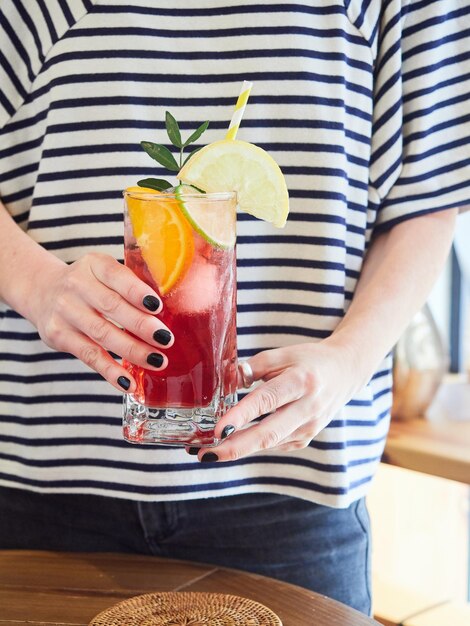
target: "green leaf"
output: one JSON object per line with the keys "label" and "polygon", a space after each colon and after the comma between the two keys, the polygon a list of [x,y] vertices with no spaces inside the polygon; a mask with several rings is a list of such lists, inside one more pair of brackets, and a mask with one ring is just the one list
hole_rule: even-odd
{"label": "green leaf", "polygon": [[196,129],[192,135],[187,139],[183,145],[183,147],[187,147],[190,144],[195,142],[207,129],[209,125],[209,121],[206,121]]}
{"label": "green leaf", "polygon": [[192,153],[189,153],[183,163],[183,165],[196,153],[204,147],[205,146],[201,146],[199,147],[191,152]]}
{"label": "green leaf", "polygon": [[162,165],[171,170],[176,172],[180,169],[173,155],[165,146],[153,143],[153,142],[142,141],[141,144],[142,147],[150,157],[158,162]]}
{"label": "green leaf", "polygon": [[182,142],[181,135],[178,123],[168,110],[165,114],[165,123],[168,136],[173,145],[179,148],[182,148]]}
{"label": "green leaf", "polygon": [[189,186],[193,188],[199,192],[203,194],[207,194],[205,193],[207,192],[202,189],[194,185],[190,184]]}
{"label": "green leaf", "polygon": [[138,186],[143,187],[154,189],[158,191],[162,191],[172,187],[172,184],[167,181],[162,179],[151,178],[147,178],[138,181]]}

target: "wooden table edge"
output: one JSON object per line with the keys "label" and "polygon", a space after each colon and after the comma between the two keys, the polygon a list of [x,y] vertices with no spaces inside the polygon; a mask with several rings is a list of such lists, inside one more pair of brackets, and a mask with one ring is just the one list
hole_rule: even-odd
{"label": "wooden table edge", "polygon": [[[354,609],[326,596],[294,584],[267,577],[260,574],[208,564],[176,559],[170,559],[162,557],[136,554],[100,552],[65,552],[34,550],[0,550],[0,569],[2,565],[2,557],[6,555],[26,559],[34,560],[35,556],[43,558],[50,556],[55,558],[59,555],[61,559],[70,560],[71,566],[76,558],[84,559],[92,563],[108,559],[122,561],[131,560],[135,562],[141,561],[174,564],[183,567],[187,565],[192,566],[197,565],[208,569],[202,574],[197,576],[183,584],[176,587],[171,591],[191,591],[189,587],[206,578],[214,576],[221,572],[231,575],[268,583],[271,586],[277,587],[284,592],[293,589],[298,597],[303,595],[308,602],[317,601],[321,605],[331,605],[333,612],[346,612],[354,616],[365,626],[366,622],[370,626],[381,626],[378,622]],[[15,584],[15,588],[30,592],[43,593],[68,593],[72,594],[80,592],[87,596],[103,596],[122,595],[122,599],[144,594],[150,592],[146,590],[121,590],[109,589],[104,593],[100,590],[65,586],[51,590],[44,586],[31,586],[21,587]],[[74,626],[73,622],[39,622],[35,622],[44,626]],[[35,625],[34,621],[8,621],[3,623],[23,625],[28,624]],[[0,584],[0,589],[13,589],[12,585]],[[0,626],[3,619],[0,615]]]}

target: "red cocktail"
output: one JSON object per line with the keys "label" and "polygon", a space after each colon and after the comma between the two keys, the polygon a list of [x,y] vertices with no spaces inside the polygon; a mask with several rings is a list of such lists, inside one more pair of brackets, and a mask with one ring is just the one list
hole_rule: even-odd
{"label": "red cocktail", "polygon": [[236,197],[234,193],[218,193],[212,194],[186,193],[181,186],[172,193],[149,193],[141,189],[125,191],[125,264],[161,296],[164,307],[159,317],[175,336],[175,344],[165,351],[169,365],[159,373],[127,362],[123,363],[137,381],[137,391],[124,397],[124,435],[127,440],[138,443],[160,443],[178,445],[217,445],[213,431],[218,420],[236,401],[237,373],[236,350],[236,270],[235,247]]}

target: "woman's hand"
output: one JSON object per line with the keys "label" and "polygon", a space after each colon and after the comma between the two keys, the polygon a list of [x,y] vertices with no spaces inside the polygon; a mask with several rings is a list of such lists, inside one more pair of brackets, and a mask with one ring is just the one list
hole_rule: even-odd
{"label": "woman's hand", "polygon": [[167,358],[159,349],[169,348],[174,342],[174,337],[164,324],[154,316],[162,310],[162,302],[152,289],[112,257],[104,254],[90,253],[68,266],[55,258],[38,269],[37,280],[29,295],[28,317],[37,327],[41,338],[49,347],[72,354],[101,375],[116,388],[130,392],[135,391],[135,382],[125,368],[109,355],[108,350],[133,363],[149,369],[160,370],[167,366]]}
{"label": "woman's hand", "polygon": [[[231,461],[264,450],[273,449],[286,451],[307,447],[310,442],[331,420],[337,411],[341,409],[365,382],[358,365],[346,347],[330,344],[328,339],[318,343],[303,344],[260,352],[247,361],[253,370],[253,379],[265,381],[256,387],[222,418],[216,428],[216,437],[221,438],[235,427],[233,434],[217,448],[200,449],[198,456],[201,461],[206,453],[216,454],[219,461]],[[240,430],[245,426],[263,414],[270,414],[264,419],[248,428]],[[217,460],[209,454],[204,460]]]}
{"label": "woman's hand", "polygon": [[[305,447],[329,422],[333,417],[371,377],[381,361],[397,341],[415,312],[422,306],[445,261],[451,244],[457,209],[434,212],[399,223],[392,228],[373,237],[355,291],[354,297],[344,316],[330,337],[318,343],[305,344],[261,352],[249,360],[255,380],[265,380],[225,415],[215,427],[216,438],[223,438],[233,431],[231,436],[215,449],[201,449],[197,456],[202,460],[232,460],[267,449],[290,450]],[[258,424],[245,430],[238,430],[265,413],[271,413]]]}

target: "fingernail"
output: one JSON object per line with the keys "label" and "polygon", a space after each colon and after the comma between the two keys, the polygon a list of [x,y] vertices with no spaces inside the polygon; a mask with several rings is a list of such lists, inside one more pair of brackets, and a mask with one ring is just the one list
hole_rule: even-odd
{"label": "fingernail", "polygon": [[153,312],[157,311],[161,305],[161,303],[160,299],[152,295],[148,295],[143,298],[143,305],[149,310]]}
{"label": "fingernail", "polygon": [[191,455],[197,455],[200,449],[201,448],[195,447],[190,447],[187,449],[187,453]]}
{"label": "fingernail", "polygon": [[162,355],[158,353],[150,353],[147,358],[147,363],[152,366],[158,368],[162,366],[164,359]]}
{"label": "fingernail", "polygon": [[208,462],[214,462],[218,461],[218,455],[212,452],[208,452],[204,454],[201,459],[201,462],[205,463]]}
{"label": "fingernail", "polygon": [[165,346],[169,344],[172,338],[172,335],[168,330],[164,329],[159,329],[153,333],[153,339],[160,344]]}
{"label": "fingernail", "polygon": [[119,376],[117,380],[118,384],[125,390],[127,390],[130,388],[131,382],[127,377],[123,376]]}
{"label": "fingernail", "polygon": [[225,426],[221,434],[221,439],[224,439],[233,433],[236,429],[233,425],[229,425]]}

